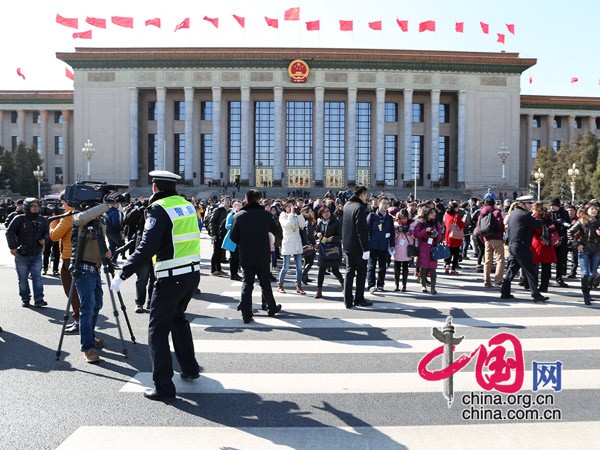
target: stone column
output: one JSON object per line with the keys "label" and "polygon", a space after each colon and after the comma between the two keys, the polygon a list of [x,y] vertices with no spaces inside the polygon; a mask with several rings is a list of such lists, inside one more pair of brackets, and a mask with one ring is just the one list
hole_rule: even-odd
{"label": "stone column", "polygon": [[[72,155],[72,146],[70,140],[70,128],[71,110],[63,110],[61,111],[63,119],[62,129],[63,145],[63,153],[62,157],[63,161],[63,182],[66,184],[70,171],[70,158],[75,155]],[[50,173],[50,170],[54,171],[54,167],[47,167],[47,173]]]}
{"label": "stone column", "polygon": [[[48,144],[48,110],[40,110],[40,115],[41,121],[40,128],[40,156],[45,160],[48,167],[54,167],[54,151],[50,151],[50,147]],[[65,172],[65,168],[63,166],[63,172],[65,181],[66,183],[67,175]]]}
{"label": "stone column", "polygon": [[551,114],[546,116],[546,128],[547,126],[546,141],[547,141],[546,146],[549,150],[552,149],[553,143],[553,133],[554,115]]}
{"label": "stone column", "polygon": [[596,117],[594,116],[589,116],[588,121],[588,127],[589,131],[593,133],[596,129]]}
{"label": "stone column", "polygon": [[283,106],[283,87],[273,87],[274,95],[274,145],[273,168],[273,179],[274,185],[283,185],[282,175],[283,169],[283,165],[282,163],[284,156],[283,125],[283,119],[284,115]]}
{"label": "stone column", "polygon": [[384,185],[385,179],[385,152],[384,125],[385,103],[386,88],[376,88],[376,101],[375,118],[376,122],[375,131],[376,136],[375,155],[375,175],[376,185]]}
{"label": "stone column", "polygon": [[5,145],[4,140],[4,110],[1,110],[0,108],[0,146],[2,146],[5,148],[9,148],[9,146]]}
{"label": "stone column", "polygon": [[345,173],[346,184],[352,182],[356,182],[357,177],[356,164],[356,138],[357,128],[356,113],[357,88],[351,87],[348,90],[348,102],[347,125],[347,142],[346,153],[347,157],[346,164],[346,175]]}
{"label": "stone column", "polygon": [[247,86],[241,86],[241,122],[240,126],[241,138],[240,161],[241,159],[241,175],[240,179],[243,184],[250,183],[250,169],[254,167],[254,164],[250,155],[250,105],[250,97],[251,89]]}
{"label": "stone column", "polygon": [[138,129],[139,121],[139,104],[138,89],[134,87],[130,87],[129,91],[130,95],[130,165],[129,172],[130,186],[137,186],[139,178],[139,133]]}
{"label": "stone column", "polygon": [[431,92],[431,155],[431,161],[430,172],[431,182],[435,182],[439,180],[440,176],[439,171],[439,121],[440,99],[441,90],[437,89],[433,89]]}
{"label": "stone column", "polygon": [[412,142],[412,109],[413,89],[404,89],[403,96],[403,107],[404,105],[403,113],[404,135],[403,144],[404,167],[403,174],[403,182],[411,181],[411,164]]}
{"label": "stone column", "polygon": [[156,165],[155,169],[160,170],[166,170],[166,116],[166,88],[162,87],[156,87],[157,100],[156,103],[157,129],[157,146],[156,150],[157,154],[156,159]]}
{"label": "stone column", "polygon": [[25,143],[25,111],[23,110],[17,110],[18,122],[18,143],[22,143],[21,142]]}
{"label": "stone column", "polygon": [[195,89],[192,87],[184,87],[185,111],[185,163],[184,176],[186,180],[194,182],[193,177],[193,169],[194,141],[193,137],[194,115],[194,95]]}
{"label": "stone column", "polygon": [[466,96],[467,92],[461,89],[458,96],[458,115],[457,160],[457,187],[461,188],[465,186],[465,147],[466,125]]}
{"label": "stone column", "polygon": [[531,172],[532,166],[532,150],[533,120],[533,114],[528,114],[526,117],[526,149],[525,156],[526,154],[525,174],[526,180],[529,180]]}
{"label": "stone column", "polygon": [[325,162],[324,153],[324,94],[325,90],[324,87],[315,87],[315,121],[314,125],[315,133],[314,152],[313,156],[314,176],[315,182],[323,182],[324,178],[324,166]]}
{"label": "stone column", "polygon": [[213,171],[212,178],[215,180],[220,180],[222,168],[221,167],[221,102],[222,88],[218,86],[212,86],[213,101],[213,119],[212,123],[213,127],[212,138],[212,157]]}
{"label": "stone column", "polygon": [[575,135],[574,130],[575,120],[575,116],[571,115],[569,115],[567,121],[567,135],[568,145],[571,145]]}

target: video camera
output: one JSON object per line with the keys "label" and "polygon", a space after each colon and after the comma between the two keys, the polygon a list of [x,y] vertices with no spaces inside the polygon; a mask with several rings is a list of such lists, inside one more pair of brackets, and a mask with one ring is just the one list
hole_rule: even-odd
{"label": "video camera", "polygon": [[[99,204],[103,202],[105,196],[120,189],[124,189],[129,187],[128,185],[116,184],[108,184],[105,182],[83,181],[66,186],[64,197],[70,207],[79,208],[83,203],[87,206],[91,206]],[[129,192],[123,195],[126,202],[129,202],[130,198]]]}

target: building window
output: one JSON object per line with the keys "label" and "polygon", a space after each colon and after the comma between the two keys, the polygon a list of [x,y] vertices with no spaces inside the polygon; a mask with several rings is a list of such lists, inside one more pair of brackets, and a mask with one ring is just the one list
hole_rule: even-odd
{"label": "building window", "polygon": [[229,153],[228,157],[229,161],[229,166],[234,166],[238,167],[241,166],[241,101],[232,101],[228,103],[229,111],[229,126],[228,147]]}
{"label": "building window", "polygon": [[41,124],[42,120],[41,119],[41,115],[39,111],[33,111],[32,116],[32,123],[37,124]]}
{"label": "building window", "polygon": [[185,120],[185,102],[183,101],[175,101],[174,104],[174,120],[179,121]]}
{"label": "building window", "polygon": [[212,134],[207,133],[201,135],[201,150],[202,154],[201,161],[202,162],[201,166],[202,174],[203,174],[202,183],[209,179],[212,180],[213,172],[213,155]]}
{"label": "building window", "polygon": [[562,121],[561,119],[563,118],[559,117],[554,117],[553,122],[553,128],[557,129],[561,128]]}
{"label": "building window", "polygon": [[384,118],[385,122],[397,122],[398,120],[398,103],[392,102],[386,102],[385,105],[385,109]]}
{"label": "building window", "polygon": [[356,167],[370,167],[371,147],[371,103],[367,102],[360,102],[355,105],[357,106],[356,131]]}
{"label": "building window", "polygon": [[293,101],[288,101],[286,104],[286,163],[288,167],[312,167],[313,128],[313,102]]}
{"label": "building window", "polygon": [[17,124],[18,122],[18,115],[17,111],[11,111],[11,123],[13,124]]}
{"label": "building window", "polygon": [[450,104],[445,104],[443,103],[439,105],[439,123],[449,123],[450,121]]}
{"label": "building window", "polygon": [[148,121],[156,121],[157,119],[157,112],[156,101],[148,101],[147,118]]}
{"label": "building window", "polygon": [[59,166],[58,166],[54,168],[55,170],[55,184],[63,184],[64,180],[63,172],[63,168]]}
{"label": "building window", "polygon": [[581,118],[579,117],[575,117],[573,123],[574,128],[577,129],[581,129],[582,127]]}
{"label": "building window", "polygon": [[63,147],[63,136],[55,136],[54,139],[54,151],[55,155],[63,155],[64,150]]}
{"label": "building window", "polygon": [[534,115],[532,119],[532,128],[540,128],[541,126],[541,120],[540,116]]}
{"label": "building window", "polygon": [[33,144],[35,147],[39,155],[40,154],[41,156],[41,136],[33,136]]}
{"label": "building window", "polygon": [[439,136],[438,151],[438,167],[439,183],[444,186],[448,186],[448,179],[449,175],[448,170],[448,163],[450,144],[450,140],[449,136]]}
{"label": "building window", "polygon": [[415,123],[423,123],[424,121],[424,104],[420,103],[413,103],[412,106],[412,122]]}
{"label": "building window", "polygon": [[344,157],[345,153],[345,102],[325,102],[324,109],[324,147],[325,167],[344,167],[345,161]]}
{"label": "building window", "polygon": [[158,167],[157,154],[158,156],[158,149],[157,134],[153,133],[154,134],[148,134],[148,170],[151,171],[156,170]]}
{"label": "building window", "polygon": [[16,136],[11,136],[11,150],[14,151],[17,149],[18,143],[18,137]]}
{"label": "building window", "polygon": [[407,181],[414,181],[415,179],[420,180],[422,179],[421,169],[422,167],[421,161],[422,155],[422,151],[424,144],[424,136],[420,135],[412,135],[411,156],[411,175],[410,180],[404,180]]}
{"label": "building window", "polygon": [[553,150],[556,152],[560,149],[561,141],[559,140],[553,140],[552,145]]}
{"label": "building window", "polygon": [[174,163],[175,173],[179,174],[185,180],[185,155],[186,151],[185,142],[185,133],[174,133]]}
{"label": "building window", "polygon": [[63,115],[61,111],[55,111],[54,114],[54,123],[57,124],[62,124],[63,122]]}
{"label": "building window", "polygon": [[398,140],[396,135],[384,135],[384,174],[385,184],[389,186],[396,186],[397,160],[397,140]]}
{"label": "building window", "polygon": [[538,151],[540,147],[541,141],[539,140],[532,140],[532,159],[535,159],[537,156]]}
{"label": "building window", "polygon": [[255,138],[254,163],[257,165],[271,167],[273,166],[274,144],[274,102],[268,101],[257,101],[255,104]]}
{"label": "building window", "polygon": [[212,114],[213,116],[213,102],[211,101],[202,101],[201,104],[201,110],[200,119],[204,121],[212,121],[213,119]]}

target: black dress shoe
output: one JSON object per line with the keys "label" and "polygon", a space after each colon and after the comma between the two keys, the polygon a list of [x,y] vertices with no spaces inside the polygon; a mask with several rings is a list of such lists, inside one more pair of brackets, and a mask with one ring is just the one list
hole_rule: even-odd
{"label": "black dress shoe", "polygon": [[533,296],[533,301],[536,302],[544,302],[548,300],[549,298],[549,297],[541,295],[536,295],[538,296]]}
{"label": "black dress shoe", "polygon": [[364,300],[360,302],[354,302],[354,306],[364,306],[362,307],[372,306],[373,304],[374,303]]}
{"label": "black dress shoe", "polygon": [[503,294],[499,297],[502,299],[514,299],[515,297],[514,295],[510,294]]}
{"label": "black dress shoe", "polygon": [[354,305],[349,305],[347,304],[345,305],[346,309],[353,309],[354,307]]}
{"label": "black dress shoe", "polygon": [[244,324],[248,324],[252,322],[253,320],[253,316],[251,315],[247,317],[243,317],[243,322]]}
{"label": "black dress shoe", "polygon": [[170,401],[174,400],[176,397],[175,393],[163,393],[159,392],[155,389],[149,389],[144,392],[144,397],[150,400],[167,402]]}
{"label": "black dress shoe", "polygon": [[282,305],[280,304],[277,305],[276,305],[275,309],[271,310],[269,310],[268,315],[269,317],[273,317],[282,310]]}
{"label": "black dress shoe", "polygon": [[181,379],[186,380],[193,380],[199,378],[199,373],[196,373],[190,374],[183,372],[181,372],[180,375]]}
{"label": "black dress shoe", "polygon": [[236,281],[242,281],[242,278],[238,275],[233,275],[235,276],[231,276],[231,280]]}
{"label": "black dress shoe", "polygon": [[266,303],[262,303],[261,305],[261,309],[264,311],[267,311],[268,309],[268,305]]}
{"label": "black dress shoe", "polygon": [[568,288],[569,286],[570,285],[566,284],[562,279],[557,281],[558,286],[564,288]]}

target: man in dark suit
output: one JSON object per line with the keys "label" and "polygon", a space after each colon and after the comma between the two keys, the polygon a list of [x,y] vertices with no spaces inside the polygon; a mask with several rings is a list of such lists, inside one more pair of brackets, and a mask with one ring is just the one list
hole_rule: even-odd
{"label": "man in dark suit", "polygon": [[[372,306],[372,303],[364,300],[364,294],[367,272],[367,261],[370,255],[369,236],[366,217],[367,187],[359,185],[354,190],[354,194],[344,206],[343,213],[342,238],[343,251],[346,253],[346,265],[347,267],[344,286],[344,294],[345,306],[349,309],[355,306]],[[356,292],[354,298],[352,292],[355,276],[356,274]]]}
{"label": "man in dark suit", "polygon": [[245,194],[247,204],[234,217],[230,237],[238,246],[239,260],[244,273],[242,285],[241,300],[238,308],[242,313],[243,321],[247,324],[251,322],[253,317],[252,308],[252,294],[255,278],[258,276],[263,295],[263,303],[267,304],[269,317],[273,317],[281,310],[281,306],[275,303],[270,282],[270,270],[271,256],[269,236],[269,232],[275,235],[277,229],[271,213],[258,203],[262,195],[259,190],[251,189]]}

